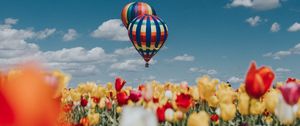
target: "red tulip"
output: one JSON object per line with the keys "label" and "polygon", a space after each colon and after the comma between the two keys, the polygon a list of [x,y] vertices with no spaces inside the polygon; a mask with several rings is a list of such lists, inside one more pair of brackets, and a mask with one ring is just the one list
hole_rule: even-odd
{"label": "red tulip", "polygon": [[165,113],[166,109],[163,107],[158,107],[156,111],[156,114],[159,122],[164,122],[165,120]]}
{"label": "red tulip", "polygon": [[295,82],[296,82],[296,78],[288,78],[286,81],[286,83]]}
{"label": "red tulip", "polygon": [[153,96],[152,101],[153,99],[153,103],[158,103],[159,102],[159,98],[154,98]]}
{"label": "red tulip", "polygon": [[173,108],[172,103],[168,101],[169,102],[165,102],[167,103],[163,106],[165,109],[172,108]]}
{"label": "red tulip", "polygon": [[100,102],[100,98],[96,97],[92,97],[94,103],[99,103]]}
{"label": "red tulip", "polygon": [[87,106],[88,102],[88,100],[87,100],[83,98],[82,98],[80,103],[82,104],[80,105],[84,107]]}
{"label": "red tulip", "polygon": [[297,104],[298,101],[300,97],[300,85],[295,82],[289,82],[291,83],[287,83],[286,85],[279,87],[279,89],[281,92],[284,99],[286,103],[292,106],[296,104]]}
{"label": "red tulip", "polygon": [[127,104],[128,102],[128,97],[125,91],[120,91],[122,92],[118,92],[117,95],[117,99],[118,105],[122,106]]}
{"label": "red tulip", "polygon": [[214,115],[211,115],[210,119],[215,122],[218,121],[219,118],[217,114],[212,114]]}
{"label": "red tulip", "polygon": [[177,106],[179,109],[180,110],[184,112],[187,112],[192,105],[193,103],[192,96],[188,94],[181,93],[180,95],[177,95],[176,102],[175,100]]}
{"label": "red tulip", "polygon": [[121,91],[121,90],[125,84],[126,82],[126,81],[119,77],[117,78],[116,78],[115,83],[115,87],[116,91],[119,91],[117,92]]}
{"label": "red tulip", "polygon": [[134,102],[138,102],[142,96],[141,92],[140,91],[130,90],[130,92],[129,99]]}
{"label": "red tulip", "polygon": [[250,67],[246,76],[245,85],[246,91],[248,94],[250,96],[257,99],[259,98],[266,93],[271,86],[273,79],[274,81],[275,76],[274,72],[269,68],[264,66],[258,69],[257,70],[255,62],[252,62]]}

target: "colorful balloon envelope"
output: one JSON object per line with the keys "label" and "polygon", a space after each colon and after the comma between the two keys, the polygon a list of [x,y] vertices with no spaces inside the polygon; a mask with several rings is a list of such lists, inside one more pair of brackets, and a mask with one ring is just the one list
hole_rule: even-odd
{"label": "colorful balloon envelope", "polygon": [[156,16],[152,15],[141,15],[143,16],[139,16],[133,20],[130,24],[128,28],[128,32],[130,40],[131,40],[133,45],[138,52],[144,59],[146,63],[145,67],[149,67],[149,62],[154,55],[162,48],[168,36],[168,30],[167,26],[163,21],[163,20]]}
{"label": "colorful balloon envelope", "polygon": [[156,15],[156,13],[154,9],[149,5],[147,3],[139,2],[134,2],[127,4],[123,9],[121,14],[121,18],[123,23],[126,28],[128,28],[128,26],[132,20],[139,16],[146,14],[151,15]]}

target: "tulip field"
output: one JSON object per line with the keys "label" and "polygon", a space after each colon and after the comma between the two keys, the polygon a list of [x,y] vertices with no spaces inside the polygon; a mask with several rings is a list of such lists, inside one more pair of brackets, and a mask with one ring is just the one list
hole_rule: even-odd
{"label": "tulip field", "polygon": [[94,83],[87,83],[79,84],[77,88],[66,89],[63,91],[61,101],[64,112],[62,113],[59,121],[64,125],[110,125],[133,126],[154,126],[158,125],[165,126],[181,126],[185,125],[192,126],[219,126],[230,125],[234,126],[238,125],[242,126],[265,125],[300,125],[300,104],[299,100],[300,92],[300,82],[293,78],[289,78],[285,83],[278,82],[271,86],[273,80],[275,75],[269,67],[263,67],[257,70],[254,62],[250,67],[246,77],[245,83],[241,84],[238,89],[234,89],[227,83],[221,82],[217,79],[206,76],[202,76],[196,80],[196,85],[165,83],[160,83],[153,81],[147,84],[142,84],[137,87],[126,86],[126,81],[121,78],[116,78],[115,83],[108,83],[105,85],[98,85]]}
{"label": "tulip field", "polygon": [[141,84],[136,87],[129,86],[123,78],[117,77],[113,83],[99,84],[92,82],[80,83],[76,88],[69,88],[65,87],[71,77],[59,71],[47,72],[46,74],[40,70],[23,69],[10,71],[5,74],[1,73],[0,84],[0,124],[9,125],[42,125],[51,126],[55,125],[62,126],[161,126],[241,126],[267,125],[271,126],[288,125],[295,126],[300,125],[300,81],[295,78],[289,78],[284,82],[273,82],[275,75],[273,71],[268,67],[264,67],[257,68],[255,63],[252,63],[245,76],[245,80],[236,90],[228,83],[206,75],[200,77],[196,79],[196,84],[189,84],[185,83],[177,84],[169,82],[161,83],[154,80],[152,82]]}

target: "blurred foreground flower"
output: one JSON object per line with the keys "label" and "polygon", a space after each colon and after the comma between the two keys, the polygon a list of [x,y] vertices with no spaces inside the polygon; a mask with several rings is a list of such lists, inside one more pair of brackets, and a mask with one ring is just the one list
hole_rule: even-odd
{"label": "blurred foreground flower", "polygon": [[145,110],[144,108],[140,107],[132,107],[126,106],[128,107],[124,107],[123,111],[121,115],[122,115],[120,122],[120,126],[158,126],[157,118],[156,118],[155,114],[151,111]]}
{"label": "blurred foreground flower", "polygon": [[56,92],[55,88],[46,81],[44,73],[43,75],[44,70],[36,66],[40,65],[34,64],[28,65],[28,64],[19,67],[17,73],[8,73],[7,78],[10,78],[1,82],[0,93],[0,99],[1,103],[0,110],[0,125],[27,126],[52,126],[56,124],[60,106],[60,100],[52,99]]}

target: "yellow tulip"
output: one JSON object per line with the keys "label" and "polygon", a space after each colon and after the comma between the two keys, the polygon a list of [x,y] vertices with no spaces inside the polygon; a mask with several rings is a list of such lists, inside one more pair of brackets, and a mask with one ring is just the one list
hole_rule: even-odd
{"label": "yellow tulip", "polygon": [[270,125],[272,124],[273,120],[274,119],[270,116],[268,116],[264,118],[265,122]]}
{"label": "yellow tulip", "polygon": [[100,98],[104,96],[105,94],[105,89],[101,86],[99,85],[98,87],[91,92],[91,95],[95,97]]}
{"label": "yellow tulip", "polygon": [[220,103],[223,103],[228,104],[232,103],[235,97],[236,93],[227,83],[223,83],[219,85],[218,88],[218,92],[217,90],[216,94],[218,98]]}
{"label": "yellow tulip", "polygon": [[278,95],[278,92],[274,89],[269,89],[271,90],[267,93],[266,94],[264,98],[265,102],[265,106],[267,111],[270,112],[274,113],[276,106],[278,103],[278,97],[277,99]]}
{"label": "yellow tulip", "polygon": [[243,115],[248,115],[249,113],[249,106],[250,98],[247,93],[240,93],[238,99],[238,104],[237,108],[238,106],[238,111]]}
{"label": "yellow tulip", "polygon": [[188,119],[187,126],[209,126],[209,119],[210,121],[209,116],[205,111],[201,111],[198,113],[192,113],[189,117]]}
{"label": "yellow tulip", "polygon": [[82,94],[88,94],[92,92],[93,90],[97,88],[97,87],[96,83],[92,82],[86,82],[88,83],[83,83],[79,84],[77,90],[78,88],[78,91]]}
{"label": "yellow tulip", "polygon": [[94,113],[92,114],[88,114],[87,119],[88,117],[89,123],[89,125],[95,125],[99,123],[100,121],[100,114],[98,113]]}
{"label": "yellow tulip", "polygon": [[70,95],[72,99],[72,100],[76,102],[76,101],[80,101],[81,97],[81,94],[76,90],[75,89],[71,89],[70,94]]}
{"label": "yellow tulip", "polygon": [[234,119],[236,112],[236,106],[233,104],[232,103],[228,104],[222,104],[224,103],[220,104],[221,117],[224,121],[228,121]]}
{"label": "yellow tulip", "polygon": [[216,85],[220,82],[216,79],[210,79],[210,77],[208,76],[204,76],[202,77],[198,79],[197,78],[197,83],[200,97],[203,99],[207,100],[210,96],[214,95],[216,90]]}
{"label": "yellow tulip", "polygon": [[198,88],[194,86],[190,88],[190,93],[194,100],[199,100],[200,95],[199,97],[199,95]]}
{"label": "yellow tulip", "polygon": [[250,102],[250,114],[254,115],[258,115],[263,113],[265,109],[265,105],[264,101],[260,101],[257,99],[251,99]]}
{"label": "yellow tulip", "polygon": [[122,107],[118,106],[116,109],[116,111],[117,113],[121,113],[122,111]]}
{"label": "yellow tulip", "polygon": [[278,88],[284,85],[284,83],[282,82],[277,82],[275,86],[277,88]]}
{"label": "yellow tulip", "polygon": [[108,82],[106,86],[106,87],[108,90],[112,90],[113,88],[113,84],[110,82]]}
{"label": "yellow tulip", "polygon": [[212,107],[216,108],[218,106],[219,100],[217,97],[218,96],[212,95],[214,96],[209,97],[207,100],[209,106]]}

